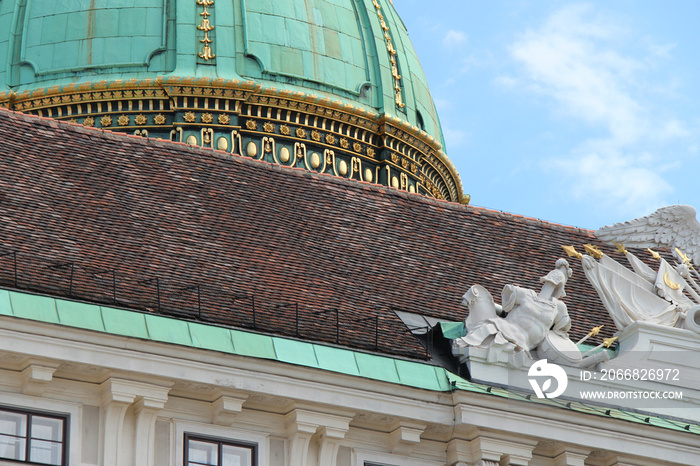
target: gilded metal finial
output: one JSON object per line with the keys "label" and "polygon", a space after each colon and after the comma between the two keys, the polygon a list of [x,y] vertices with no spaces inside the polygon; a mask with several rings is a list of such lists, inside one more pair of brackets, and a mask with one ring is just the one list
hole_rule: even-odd
{"label": "gilded metal finial", "polygon": [[593,327],[589,333],[584,337],[576,343],[578,345],[584,342],[590,338],[590,337],[598,335],[598,334],[604,325],[602,325],[597,327]]}
{"label": "gilded metal finial", "polygon": [[596,259],[598,259],[602,258],[604,254],[603,253],[598,247],[591,244],[584,244],[584,248],[587,254],[588,254]]}
{"label": "gilded metal finial", "polygon": [[613,243],[616,247],[616,252],[621,253],[625,255],[627,254],[627,251],[624,245],[624,243],[618,243],[614,241],[613,242]]}
{"label": "gilded metal finial", "polygon": [[654,259],[659,260],[661,259],[661,257],[659,253],[649,248],[647,248],[647,251],[651,254]]}
{"label": "gilded metal finial", "polygon": [[566,253],[568,257],[574,257],[578,259],[582,259],[583,255],[574,249],[576,248],[572,245],[569,246],[561,246],[562,248]]}
{"label": "gilded metal finial", "polygon": [[614,336],[603,340],[603,345],[607,348],[608,348],[619,338],[616,336]]}
{"label": "gilded metal finial", "polygon": [[675,250],[679,257],[680,257],[684,264],[690,264],[691,261],[688,256],[684,253],[678,248],[676,246]]}

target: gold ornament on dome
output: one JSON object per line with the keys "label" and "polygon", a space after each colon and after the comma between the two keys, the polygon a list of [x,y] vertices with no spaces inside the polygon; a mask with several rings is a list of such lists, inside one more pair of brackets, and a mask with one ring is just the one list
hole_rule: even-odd
{"label": "gold ornament on dome", "polygon": [[334,136],[331,134],[327,134],[325,139],[328,144],[335,144],[336,140]]}
{"label": "gold ornament on dome", "polygon": [[418,172],[418,168],[416,163],[411,163],[411,168],[410,168],[412,173],[416,174]]}
{"label": "gold ornament on dome", "polygon": [[274,132],[275,128],[275,126],[273,123],[269,122],[265,122],[263,125],[263,127],[264,131],[270,133]]}
{"label": "gold ornament on dome", "polygon": [[302,128],[297,128],[296,131],[296,136],[299,138],[306,138],[306,130],[305,130]]}
{"label": "gold ornament on dome", "polygon": [[249,142],[246,148],[246,152],[248,156],[253,157],[257,156],[257,147],[255,143],[251,141],[252,142]]}
{"label": "gold ornament on dome", "polygon": [[138,115],[134,117],[134,122],[138,125],[145,125],[147,122],[147,118],[145,115],[141,114]]}
{"label": "gold ornament on dome", "polygon": [[211,48],[212,40],[209,36],[209,33],[215,28],[211,24],[209,17],[212,14],[206,9],[214,4],[214,0],[197,0],[197,5],[203,6],[203,10],[200,14],[202,17],[201,22],[196,28],[204,32],[204,38],[199,41],[203,44],[202,50],[199,54],[199,57],[206,60],[210,60],[216,57]]}
{"label": "gold ornament on dome", "polygon": [[373,4],[376,10],[385,39],[387,52],[388,52],[392,69],[392,76],[394,79],[395,101],[397,107],[401,108],[405,107],[405,103],[403,103],[401,90],[402,88],[401,76],[398,71],[397,54],[390,33],[390,29],[387,24],[382,13],[382,8],[377,0],[373,0]]}
{"label": "gold ornament on dome", "polygon": [[160,125],[165,124],[166,120],[166,118],[165,116],[161,114],[157,114],[154,118],[154,123],[158,125]]}
{"label": "gold ornament on dome", "polygon": [[315,141],[320,142],[321,138],[321,134],[318,131],[314,130],[311,133],[311,138]]}
{"label": "gold ornament on dome", "polygon": [[95,121],[94,120],[92,117],[86,117],[83,121],[83,125],[89,127],[90,127],[94,126]]}
{"label": "gold ornament on dome", "polygon": [[341,138],[339,142],[341,147],[345,149],[346,149],[349,147],[349,143],[347,139],[345,138]]}
{"label": "gold ornament on dome", "polygon": [[284,124],[280,126],[280,133],[284,135],[289,135],[291,132],[291,130],[289,126],[285,124]]}
{"label": "gold ornament on dome", "polygon": [[75,123],[73,124],[77,123],[77,120],[75,118],[71,118],[69,121],[69,123]]}
{"label": "gold ornament on dome", "polygon": [[319,167],[321,163],[321,159],[319,154],[317,152],[313,152],[310,157],[309,162],[311,166],[311,167],[315,169]]}
{"label": "gold ornament on dome", "polygon": [[288,148],[283,146],[280,152],[279,158],[281,162],[286,163],[290,160],[290,152]]}
{"label": "gold ornament on dome", "polygon": [[100,120],[100,122],[103,127],[107,127],[112,125],[112,117],[110,116],[103,116]]}
{"label": "gold ornament on dome", "polygon": [[226,125],[227,125],[230,123],[230,119],[229,115],[225,114],[221,114],[218,116],[218,120],[219,124]]}
{"label": "gold ornament on dome", "polygon": [[345,161],[341,160],[339,163],[338,168],[339,173],[344,176],[347,175],[348,169],[347,164]]}
{"label": "gold ornament on dome", "polygon": [[213,121],[213,115],[210,113],[206,113],[202,115],[201,119],[203,123],[212,123]]}
{"label": "gold ornament on dome", "polygon": [[130,122],[130,121],[129,117],[125,115],[122,115],[118,117],[117,121],[119,126],[127,126]]}
{"label": "gold ornament on dome", "polygon": [[402,159],[401,162],[402,167],[405,169],[407,169],[409,166],[409,161],[406,159]]}
{"label": "gold ornament on dome", "polygon": [[356,142],[353,144],[353,148],[355,152],[361,153],[362,149],[362,145],[360,143]]}
{"label": "gold ornament on dome", "polygon": [[374,157],[375,155],[375,150],[372,148],[367,148],[367,155],[371,157]]}
{"label": "gold ornament on dome", "polygon": [[396,164],[399,160],[399,158],[398,154],[394,153],[391,153],[391,161]]}
{"label": "gold ornament on dome", "polygon": [[252,130],[256,130],[257,128],[257,122],[253,120],[248,120],[247,119],[246,124],[247,129]]}
{"label": "gold ornament on dome", "polygon": [[189,123],[195,122],[196,118],[196,114],[193,112],[186,112],[184,115],[184,120]]}

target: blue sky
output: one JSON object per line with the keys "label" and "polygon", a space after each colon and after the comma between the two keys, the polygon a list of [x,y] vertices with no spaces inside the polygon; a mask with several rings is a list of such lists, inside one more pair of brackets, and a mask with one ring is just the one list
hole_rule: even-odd
{"label": "blue sky", "polygon": [[626,0],[587,2],[544,0],[439,0],[392,0],[402,18],[425,71],[445,132],[447,153],[461,174],[465,192],[472,195],[472,204],[590,229],[645,215],[662,206],[681,203],[700,208],[700,191],[696,179],[700,173],[700,1]]}

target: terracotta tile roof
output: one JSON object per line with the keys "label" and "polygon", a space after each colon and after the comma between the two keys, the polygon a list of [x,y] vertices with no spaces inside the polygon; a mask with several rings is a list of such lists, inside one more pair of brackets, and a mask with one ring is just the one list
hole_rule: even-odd
{"label": "terracotta tile roof", "polygon": [[[289,168],[171,142],[131,137],[1,110],[0,240],[0,284],[14,286],[14,255],[16,251],[18,287],[109,303],[114,299],[113,270],[116,275],[116,297],[119,305],[236,326],[330,342],[361,349],[375,349],[375,323],[379,323],[377,347],[380,352],[418,357],[424,352],[391,310],[396,309],[458,321],[466,316],[460,297],[474,283],[482,284],[499,300],[502,287],[510,282],[539,290],[539,278],[552,269],[557,258],[564,256],[561,245],[598,244],[591,231],[556,225],[505,213],[425,198],[383,187]],[[607,324],[600,337],[610,335],[615,327],[585,278],[578,260],[570,260],[575,275],[570,279],[565,300],[574,321],[573,338],[582,337],[593,325]]]}

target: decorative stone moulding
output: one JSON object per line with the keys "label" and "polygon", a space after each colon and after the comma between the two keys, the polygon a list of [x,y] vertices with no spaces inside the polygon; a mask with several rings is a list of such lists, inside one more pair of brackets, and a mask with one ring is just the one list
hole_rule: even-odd
{"label": "decorative stone moulding", "polygon": [[[95,127],[206,146],[267,161],[347,178],[374,183],[449,201],[468,203],[468,196],[463,195],[461,181],[455,168],[443,152],[439,143],[428,134],[400,119],[386,114],[378,114],[348,103],[295,91],[266,88],[252,81],[200,78],[160,77],[156,79],[85,83],[18,93],[6,92],[0,94],[0,107]],[[305,158],[306,152],[318,155],[319,164],[310,163]]]}

